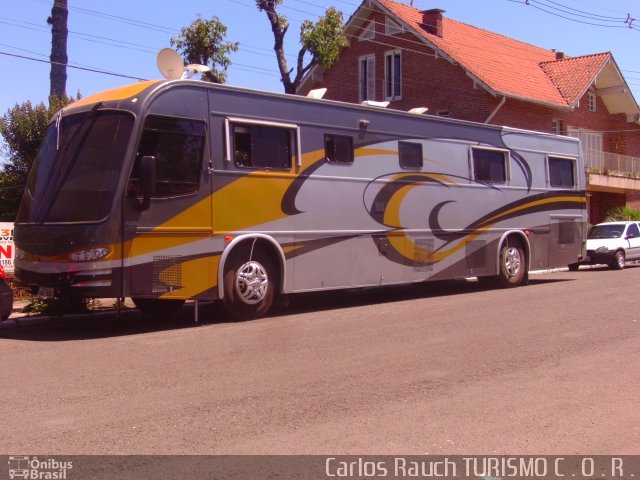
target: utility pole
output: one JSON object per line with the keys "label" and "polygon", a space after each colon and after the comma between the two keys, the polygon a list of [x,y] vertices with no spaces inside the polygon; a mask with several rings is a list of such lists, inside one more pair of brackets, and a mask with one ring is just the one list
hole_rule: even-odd
{"label": "utility pole", "polygon": [[52,36],[50,62],[51,60],[50,79],[50,96],[60,98],[66,96],[66,85],[67,75],[66,70],[68,61],[67,52],[67,42],[68,32],[67,23],[68,15],[67,0],[54,0],[51,15],[47,20],[51,27]]}

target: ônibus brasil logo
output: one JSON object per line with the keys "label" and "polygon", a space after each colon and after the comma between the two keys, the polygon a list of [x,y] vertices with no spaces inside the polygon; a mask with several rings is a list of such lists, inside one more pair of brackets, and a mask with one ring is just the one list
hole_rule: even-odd
{"label": "\u00f4nibus brasil logo", "polygon": [[37,457],[21,456],[10,456],[8,461],[9,469],[9,476],[10,480],[17,479],[48,480],[63,480],[67,479],[67,472],[73,468],[73,462],[67,461],[61,461],[51,458],[45,460],[41,460]]}

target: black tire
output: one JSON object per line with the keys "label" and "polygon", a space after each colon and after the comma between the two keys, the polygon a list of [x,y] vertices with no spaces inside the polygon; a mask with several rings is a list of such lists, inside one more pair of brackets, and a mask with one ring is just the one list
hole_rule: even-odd
{"label": "black tire", "polygon": [[172,315],[181,309],[186,300],[169,299],[143,298],[131,298],[137,308],[144,313],[151,316]]}
{"label": "black tire", "polygon": [[279,272],[270,256],[263,251],[255,248],[251,257],[250,249],[243,249],[233,253],[226,262],[224,277],[224,305],[231,316],[238,320],[248,320],[258,318],[266,314],[272,305],[279,282]]}
{"label": "black tire", "polygon": [[526,258],[521,243],[516,240],[511,240],[507,239],[500,249],[500,256],[498,276],[499,285],[505,288],[511,288],[516,287],[522,284],[526,277],[527,271]]}
{"label": "black tire", "polygon": [[568,264],[568,270],[571,272],[577,272],[579,269],[579,263]]}
{"label": "black tire", "polygon": [[625,268],[626,261],[625,258],[625,254],[623,250],[619,250],[617,251],[616,251],[615,255],[610,265],[609,265],[611,269],[617,270],[621,270]]}

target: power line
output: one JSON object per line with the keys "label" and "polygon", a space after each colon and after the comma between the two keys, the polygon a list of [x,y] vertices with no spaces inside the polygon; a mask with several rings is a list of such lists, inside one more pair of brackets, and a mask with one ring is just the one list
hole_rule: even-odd
{"label": "power line", "polygon": [[[414,44],[421,48],[425,46],[423,41],[403,38],[401,39],[391,35],[377,31],[376,36],[400,41],[403,44],[385,42],[378,40],[369,40],[370,42],[391,48],[413,53],[425,56],[434,57],[434,54],[426,52],[422,48],[419,50],[407,48],[405,44]],[[72,33],[90,38],[79,38],[86,41],[91,41],[121,48],[125,48],[142,51],[146,53],[155,53],[152,47],[118,40],[106,37],[101,37],[80,32],[72,32]],[[174,31],[166,27],[142,22],[125,17],[107,14],[93,10],[77,8],[82,12],[93,15],[108,18],[114,21],[118,21],[137,26],[153,27],[158,31]],[[260,51],[269,52],[271,49],[248,45],[241,45],[239,50],[256,55],[269,56],[268,54],[259,52]],[[484,49],[475,44],[463,42],[452,42],[457,46],[473,48],[474,51],[483,50],[490,52],[490,49]],[[244,67],[242,71],[254,71],[254,69],[259,68],[252,65],[245,65],[234,62],[231,68],[240,67]],[[303,10],[283,5],[283,7],[292,10],[314,16],[319,17],[319,15]],[[255,9],[255,5],[250,5],[238,0],[227,0],[229,1],[248,8]],[[116,45],[97,40],[91,40],[91,37],[106,41],[124,43],[125,45]],[[303,3],[320,8],[325,7],[308,1],[300,1]],[[141,50],[129,47],[126,44],[145,48],[149,50]],[[341,0],[342,3],[356,7],[359,6],[347,1]],[[260,68],[264,72],[271,72],[278,73],[277,71],[264,68]],[[373,11],[375,10],[365,5],[360,5],[364,9]],[[349,38],[357,39],[357,35],[347,34]],[[44,0],[31,0],[41,3],[49,3]],[[518,47],[508,47],[514,49],[514,53],[518,51]],[[384,25],[384,22],[374,22],[375,24]],[[295,57],[295,55],[286,55],[289,57]],[[259,50],[258,52],[252,51],[250,49]],[[23,22],[32,25],[36,25],[28,22]],[[15,25],[24,28],[29,28],[19,25]],[[529,2],[536,0],[527,0]],[[295,18],[294,21],[300,21]],[[517,3],[525,3],[521,1]],[[477,56],[471,56],[477,58]]]}
{"label": "power line", "polygon": [[39,59],[37,58],[0,51],[0,55],[4,55],[19,58],[25,59],[38,62],[51,64],[64,65],[69,68],[87,71],[109,75],[119,77],[132,79],[140,81],[147,81],[144,78],[111,72],[94,68],[85,67],[70,65],[59,62],[53,62],[49,60]]}
{"label": "power line", "polygon": [[[523,4],[557,17],[574,22],[594,26],[609,28],[628,28],[640,31],[640,28],[633,25],[634,18],[629,14],[624,18],[619,18],[612,20],[614,17],[603,18],[593,14],[586,15],[576,12],[583,12],[580,10],[572,9],[556,2],[549,0],[507,0],[516,3]],[[585,21],[575,17],[586,18],[594,21]],[[615,22],[615,25],[607,24],[601,22]],[[556,7],[553,5],[559,5],[563,8]],[[545,1],[550,3],[543,3]]]}

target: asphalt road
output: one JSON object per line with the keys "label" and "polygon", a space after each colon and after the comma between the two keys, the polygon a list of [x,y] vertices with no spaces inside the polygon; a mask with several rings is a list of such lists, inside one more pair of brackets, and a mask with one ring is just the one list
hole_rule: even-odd
{"label": "asphalt road", "polygon": [[201,309],[202,324],[194,327],[187,309],[179,320],[153,319],[89,321],[67,325],[34,326],[0,331],[0,454],[97,454],[350,454],[543,454],[640,454],[640,311],[638,297],[640,266],[616,272],[603,269],[535,275],[529,286],[510,290],[487,290],[474,283],[427,284],[407,289],[297,296],[289,308],[279,308],[268,318],[242,323],[231,323],[216,306]]}

